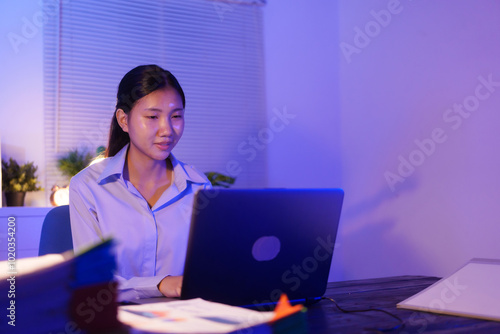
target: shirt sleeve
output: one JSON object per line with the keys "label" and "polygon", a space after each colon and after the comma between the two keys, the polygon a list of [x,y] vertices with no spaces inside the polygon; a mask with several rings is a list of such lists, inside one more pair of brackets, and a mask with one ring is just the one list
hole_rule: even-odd
{"label": "shirt sleeve", "polygon": [[[101,231],[93,200],[93,196],[88,188],[80,184],[78,179],[75,178],[70,181],[70,216],[73,244],[73,248],[76,253],[99,242],[101,242],[104,238]],[[121,301],[143,298],[160,297],[162,295],[157,286],[165,276],[139,277],[134,277],[127,279],[118,275],[114,275],[115,279],[118,283],[118,300]]]}
{"label": "shirt sleeve", "polygon": [[74,177],[71,181],[69,189],[70,199],[69,203],[71,227],[73,244],[73,248],[76,254],[83,249],[86,248],[103,240],[102,234],[97,217],[92,194],[89,190],[81,186],[80,181]]}
{"label": "shirt sleeve", "polygon": [[115,279],[118,283],[118,301],[132,301],[136,299],[157,297],[161,297],[162,295],[158,288],[158,285],[164,277],[163,276],[141,277],[133,277],[129,279],[126,279],[120,276],[115,275]]}

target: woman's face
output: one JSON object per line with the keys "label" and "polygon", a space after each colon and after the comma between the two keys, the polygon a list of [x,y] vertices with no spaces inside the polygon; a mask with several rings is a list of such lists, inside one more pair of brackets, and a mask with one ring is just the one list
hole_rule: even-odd
{"label": "woman's face", "polygon": [[118,122],[124,131],[129,133],[130,140],[129,155],[133,156],[140,159],[165,160],[182,136],[184,128],[184,110],[181,98],[177,91],[171,88],[157,90],[143,97],[137,101],[128,115],[119,108],[116,115]]}

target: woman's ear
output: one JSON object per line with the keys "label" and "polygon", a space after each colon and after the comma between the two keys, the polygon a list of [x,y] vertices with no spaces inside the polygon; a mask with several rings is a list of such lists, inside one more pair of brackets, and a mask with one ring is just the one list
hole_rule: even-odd
{"label": "woman's ear", "polygon": [[124,132],[128,132],[128,116],[122,109],[118,109],[115,114],[115,116],[119,125],[122,129]]}

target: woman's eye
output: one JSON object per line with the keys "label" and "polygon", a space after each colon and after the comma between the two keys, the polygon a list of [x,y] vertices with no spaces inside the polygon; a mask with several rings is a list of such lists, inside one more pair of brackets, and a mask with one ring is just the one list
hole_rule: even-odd
{"label": "woman's eye", "polygon": [[146,118],[151,119],[157,119],[157,116],[155,115],[151,115],[153,116],[146,116]]}
{"label": "woman's eye", "polygon": [[173,115],[172,118],[176,118],[179,119],[183,118],[183,116],[179,114],[175,115]]}

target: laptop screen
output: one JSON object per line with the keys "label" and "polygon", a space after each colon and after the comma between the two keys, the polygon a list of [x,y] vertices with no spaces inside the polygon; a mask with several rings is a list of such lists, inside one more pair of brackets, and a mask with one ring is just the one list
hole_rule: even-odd
{"label": "laptop screen", "polygon": [[255,306],[276,303],[282,293],[286,293],[290,300],[304,301],[320,297],[324,294],[328,279],[344,194],[341,189],[212,189],[198,192],[195,198],[185,266],[181,299],[198,298],[239,306]]}

